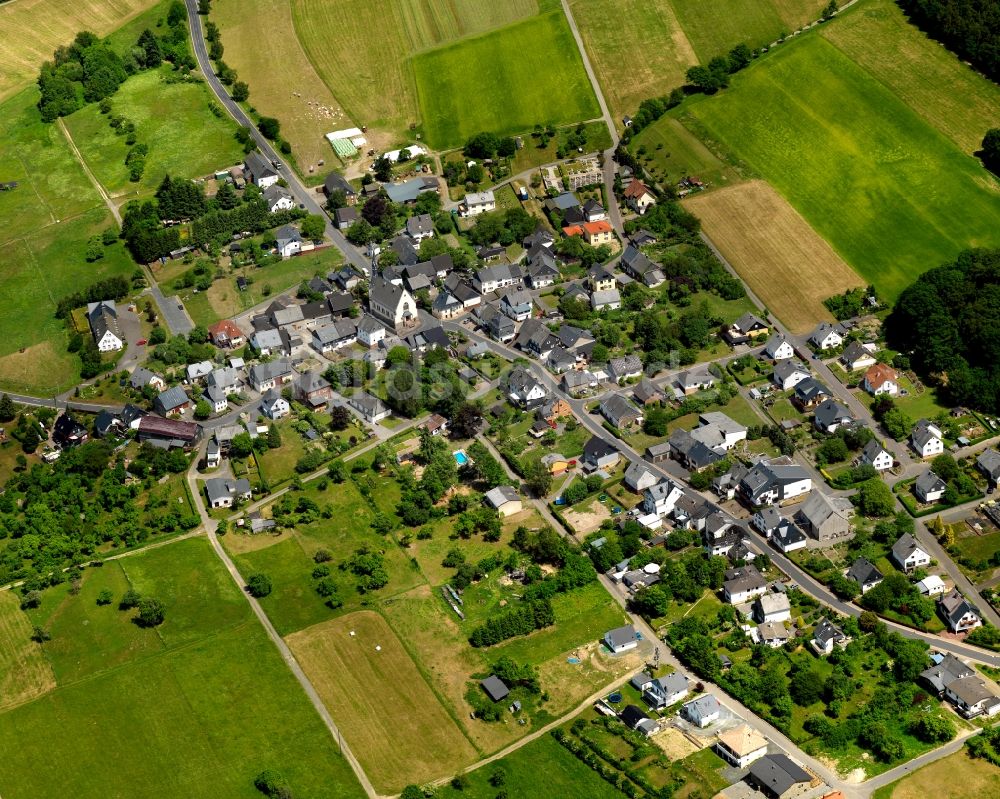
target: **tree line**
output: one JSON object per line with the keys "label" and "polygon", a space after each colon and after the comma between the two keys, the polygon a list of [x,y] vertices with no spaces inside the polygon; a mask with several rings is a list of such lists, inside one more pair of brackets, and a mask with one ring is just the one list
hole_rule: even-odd
{"label": "tree line", "polygon": [[968,61],[990,78],[994,80],[1000,79],[1000,3],[996,0],[897,0],[898,4],[913,22],[931,36],[941,42],[962,59]]}

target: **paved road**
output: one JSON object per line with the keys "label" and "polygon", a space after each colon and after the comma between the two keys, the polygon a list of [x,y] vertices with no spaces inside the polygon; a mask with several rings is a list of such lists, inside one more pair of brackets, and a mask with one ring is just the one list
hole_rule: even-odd
{"label": "paved road", "polygon": [[147,265],[144,269],[149,286],[148,290],[159,309],[161,318],[166,324],[172,335],[185,335],[193,329],[195,325],[184,308],[183,304],[176,295],[168,298],[162,292],[150,269]]}
{"label": "paved road", "polygon": [[[185,0],[190,26],[193,46],[199,66],[214,94],[234,119],[242,126],[248,130],[264,156],[273,163],[283,163],[282,158],[273,148],[270,143],[259,131],[240,106],[232,99],[212,68],[203,33],[201,19],[197,12],[198,0]],[[284,164],[278,171],[288,184],[288,189],[297,201],[310,213],[322,216],[326,223],[325,234],[344,255],[347,261],[364,273],[370,266],[370,260],[359,250],[348,242],[342,233],[334,227],[330,218],[317,201],[315,192],[304,186],[290,166]]]}

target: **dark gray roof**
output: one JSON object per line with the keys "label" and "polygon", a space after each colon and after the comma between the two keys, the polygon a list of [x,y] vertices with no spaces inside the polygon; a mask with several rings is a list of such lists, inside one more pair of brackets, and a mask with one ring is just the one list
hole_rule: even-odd
{"label": "dark gray roof", "polygon": [[771,795],[782,796],[795,785],[799,783],[809,783],[812,779],[809,773],[792,761],[787,755],[781,754],[765,755],[750,766],[750,774],[752,781],[765,788]]}
{"label": "dark gray roof", "polygon": [[492,701],[497,702],[509,695],[510,690],[502,680],[495,675],[491,676],[481,681],[480,685]]}
{"label": "dark gray roof", "polygon": [[270,162],[265,159],[258,151],[255,150],[247,154],[244,162],[247,170],[251,175],[252,179],[255,183],[264,178],[277,176],[278,174]]}
{"label": "dark gray roof", "polygon": [[869,584],[880,582],[884,577],[877,567],[864,557],[859,557],[850,568],[847,573],[847,578],[855,581],[862,586]]}
{"label": "dark gray roof", "polygon": [[155,402],[157,409],[163,412],[169,412],[190,402],[189,398],[181,386],[174,386],[162,392],[156,397]]}

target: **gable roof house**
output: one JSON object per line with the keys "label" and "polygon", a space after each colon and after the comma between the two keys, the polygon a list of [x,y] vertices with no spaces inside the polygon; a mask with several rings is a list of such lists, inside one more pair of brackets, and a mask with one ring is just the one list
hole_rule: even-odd
{"label": "gable roof house", "polygon": [[327,197],[336,192],[340,191],[344,193],[348,205],[354,205],[357,200],[357,192],[348,180],[338,173],[331,171],[324,180],[323,190]]}
{"label": "gable roof house", "polygon": [[302,240],[300,232],[297,228],[291,225],[284,225],[275,232],[275,236],[278,253],[284,258],[288,258],[302,251]]}
{"label": "gable roof house", "polygon": [[621,394],[613,393],[606,396],[599,406],[600,412],[610,424],[620,430],[626,430],[631,429],[641,424],[643,419],[642,411],[630,402]]}
{"label": "gable roof house", "polygon": [[614,468],[620,459],[620,453],[616,446],[607,440],[597,436],[592,436],[586,443],[580,460],[584,467],[591,471],[606,470]]}
{"label": "gable roof house", "polygon": [[526,369],[518,367],[512,370],[508,377],[507,384],[508,396],[513,403],[524,409],[533,409],[543,403],[548,398],[548,393],[544,386]]}
{"label": "gable roof house", "polygon": [[863,595],[883,581],[883,576],[876,566],[867,559],[863,557],[858,557],[846,573],[846,578],[857,582]]}
{"label": "gable roof house", "polygon": [[358,221],[360,217],[356,208],[352,207],[337,208],[334,212],[334,220],[336,225],[339,230],[345,230],[351,227],[354,223]]}
{"label": "gable roof house", "polygon": [[244,179],[263,190],[277,183],[280,177],[277,171],[269,161],[258,151],[254,150],[246,155],[243,172]]}
{"label": "gable roof house", "polygon": [[878,362],[870,350],[865,347],[860,341],[852,341],[844,350],[840,356],[839,360],[849,372],[870,368]]}
{"label": "gable roof house", "polygon": [[527,290],[512,288],[504,293],[500,303],[500,309],[513,320],[521,322],[531,317],[533,308],[533,303],[531,295]]}
{"label": "gable roof house", "polygon": [[653,514],[661,518],[668,516],[673,513],[678,501],[685,495],[682,487],[676,482],[670,479],[665,479],[645,489],[643,496],[643,510],[648,514]]}
{"label": "gable roof house", "polygon": [[733,345],[746,343],[750,341],[757,341],[769,333],[769,327],[766,322],[756,315],[748,312],[743,315],[725,329],[723,335],[729,343]]}
{"label": "gable roof house", "polygon": [[654,205],[656,201],[656,197],[650,189],[642,182],[634,178],[631,183],[624,189],[623,196],[627,205],[634,211],[640,215],[644,214],[650,206]]}
{"label": "gable roof house", "polygon": [[526,319],[514,339],[514,346],[519,349],[538,359],[546,359],[553,348],[560,345],[559,338],[552,334],[542,319]]}
{"label": "gable roof house", "polygon": [[621,268],[630,276],[650,288],[658,286],[665,281],[665,276],[660,266],[651,260],[634,245],[630,244],[625,248],[620,261]]}
{"label": "gable roof house", "polygon": [[861,385],[864,390],[873,396],[884,394],[895,396],[898,392],[898,373],[892,368],[886,364],[876,363],[866,371]]}
{"label": "gable roof house", "polygon": [[777,363],[771,377],[772,382],[779,388],[784,391],[790,390],[803,381],[810,377],[807,367],[802,363],[790,360],[786,360]]}
{"label": "gable roof house", "polygon": [[655,473],[647,467],[640,461],[631,462],[626,470],[623,480],[626,486],[634,492],[639,493],[644,491],[657,483],[659,479]]}
{"label": "gable roof house", "polygon": [[162,416],[166,416],[178,414],[194,405],[181,386],[175,386],[160,393],[153,401],[154,410]]}
{"label": "gable roof house", "polygon": [[737,727],[720,732],[715,747],[715,751],[732,766],[742,769],[766,755],[768,741],[763,735],[746,724],[741,724]]}
{"label": "gable roof house", "polygon": [[723,584],[723,596],[726,602],[735,605],[742,604],[767,592],[767,582],[756,567],[751,565],[740,568],[727,570],[725,574],[726,578]]}
{"label": "gable roof house", "polygon": [[599,382],[596,376],[592,373],[588,371],[582,371],[570,370],[562,375],[561,383],[564,390],[573,397],[578,397],[594,389],[598,386]]}
{"label": "gable roof house", "polygon": [[996,485],[1000,479],[1000,452],[993,448],[988,448],[979,454],[976,459],[976,464],[979,469],[988,479],[992,485]]}
{"label": "gable roof house", "polygon": [[484,495],[484,500],[489,507],[497,511],[502,518],[522,511],[522,500],[516,489],[508,485],[501,485],[487,491]]}
{"label": "gable roof house", "polygon": [[574,367],[577,365],[577,357],[571,352],[561,345],[553,348],[546,359],[546,366],[552,371],[557,374],[561,374],[570,371],[575,371]]}
{"label": "gable roof house", "polygon": [[795,350],[793,345],[783,333],[774,333],[767,341],[764,348],[763,353],[766,357],[774,361],[778,361],[790,359],[795,356]]}
{"label": "gable roof house", "polygon": [[483,295],[489,294],[503,288],[522,285],[523,279],[523,274],[519,266],[510,264],[501,263],[479,269],[472,278],[474,287]]}
{"label": "gable roof house", "polygon": [[67,410],[58,417],[53,427],[53,441],[62,448],[67,449],[85,443],[89,437],[86,428],[75,419]]}
{"label": "gable roof house", "polygon": [[974,718],[984,714],[990,716],[1000,712],[1000,700],[987,687],[983,680],[976,676],[966,676],[953,681],[946,687],[944,694],[946,699],[952,703],[964,718]]}
{"label": "gable roof house", "polygon": [[760,623],[771,622],[783,622],[791,619],[790,602],[786,593],[768,593],[760,596],[755,599],[752,610],[754,618]]}
{"label": "gable roof house", "polygon": [[643,372],[641,359],[634,355],[626,356],[609,359],[608,368],[608,373],[612,380],[616,382],[640,377]]}
{"label": "gable roof house", "polygon": [[822,351],[830,349],[834,349],[842,345],[844,332],[843,327],[839,324],[834,324],[827,322],[821,322],[809,337],[809,342],[813,344],[816,348]]}
{"label": "gable roof house", "polygon": [[689,396],[703,390],[707,390],[716,384],[716,377],[706,370],[686,370],[677,374],[674,381],[675,393],[685,396]]}
{"label": "gable roof house", "polygon": [[590,299],[591,308],[595,311],[599,311],[607,309],[618,310],[621,306],[621,295],[617,288],[605,290],[596,290],[592,292]]}
{"label": "gable roof house", "polygon": [[509,695],[510,690],[502,680],[495,675],[491,676],[481,681],[480,686],[493,703],[500,701]]}
{"label": "gable roof house", "polygon": [[312,371],[299,375],[294,382],[294,394],[297,399],[307,406],[314,408],[324,406],[333,399],[333,391],[330,383],[326,380],[316,371]]}
{"label": "gable roof house", "polygon": [[675,671],[658,678],[650,680],[648,684],[644,686],[642,693],[644,701],[652,708],[656,710],[661,710],[684,699],[689,694],[689,680],[684,674]]}
{"label": "gable roof house", "polygon": [[805,548],[807,544],[807,537],[798,526],[787,519],[783,518],[771,536],[771,543],[782,552],[786,554],[799,549]]}
{"label": "gable roof house", "polygon": [[816,407],[814,414],[814,425],[821,431],[832,435],[840,426],[854,423],[854,418],[850,410],[835,399],[827,398]]}
{"label": "gable roof house", "polygon": [[925,459],[941,454],[944,450],[943,435],[940,429],[934,423],[922,418],[914,427],[911,433],[910,441],[911,445],[921,458]]}
{"label": "gable roof house", "polygon": [[229,478],[210,478],[205,481],[205,491],[211,508],[231,508],[237,500],[250,500],[252,493],[250,483],[246,478],[235,479]]}
{"label": "gable roof house", "polygon": [[939,598],[938,605],[938,611],[950,630],[955,633],[964,633],[982,625],[982,620],[977,608],[968,601],[956,588]]}
{"label": "gable roof house", "polygon": [[719,719],[721,715],[721,706],[713,694],[704,694],[683,705],[680,714],[693,724],[700,728],[706,727]]}
{"label": "gable roof house", "polygon": [[281,350],[283,346],[283,341],[279,330],[272,328],[258,329],[251,335],[250,344],[263,356],[268,356]]}
{"label": "gable roof house", "polygon": [[648,378],[643,376],[633,390],[633,396],[637,402],[644,406],[648,406],[659,402],[663,402],[666,398],[662,390]]}
{"label": "gable roof house", "polygon": [[381,277],[375,277],[371,282],[369,290],[369,310],[374,317],[386,323],[395,330],[415,324],[417,317],[417,310],[416,303],[412,295],[404,288],[387,281]]}
{"label": "gable roof house", "polygon": [[360,391],[354,393],[347,401],[349,406],[353,408],[370,424],[375,424],[391,415],[391,411],[382,400],[372,395],[365,391]]}
{"label": "gable roof house", "polygon": [[406,233],[414,243],[418,244],[427,238],[431,238],[435,235],[433,221],[429,214],[419,214],[407,219],[405,227]]}
{"label": "gable roof house", "polygon": [[482,213],[493,211],[496,209],[496,205],[494,193],[491,189],[486,191],[466,194],[464,200],[459,210],[459,215],[465,217],[477,216]]}
{"label": "gable roof house", "polygon": [[946,483],[937,475],[931,469],[918,476],[913,485],[914,494],[921,503],[930,504],[941,500],[947,488]]}
{"label": "gable roof house", "polygon": [[593,291],[608,290],[612,289],[616,287],[616,280],[614,274],[605,266],[601,264],[594,264],[588,271],[588,280]]}
{"label": "gable roof house", "polygon": [[929,565],[931,559],[929,553],[921,547],[914,537],[909,533],[905,533],[896,541],[891,550],[891,556],[903,572],[909,572],[921,567]]}
{"label": "gable roof house", "polygon": [[626,625],[606,632],[603,639],[605,644],[612,652],[616,654],[636,648],[638,645],[638,638],[634,626],[630,625]]}
{"label": "gable roof house", "polygon": [[283,187],[274,183],[263,190],[262,195],[269,211],[272,213],[283,210],[289,210],[295,207],[295,203],[291,193]]}
{"label": "gable roof house", "polygon": [[811,786],[813,778],[810,774],[784,754],[765,755],[751,765],[746,781],[761,792],[768,799],[790,799],[805,793]]}
{"label": "gable roof house", "polygon": [[850,532],[850,518],[853,508],[849,500],[843,498],[831,497],[821,491],[811,493],[798,509],[797,516],[808,534],[817,540],[825,542],[847,537]]}
{"label": "gable roof house", "polygon": [[771,460],[763,459],[753,466],[740,482],[737,490],[742,499],[752,506],[780,503],[798,497],[811,491],[812,485],[810,474],[802,467],[795,464],[788,458],[776,458]]}
{"label": "gable roof house", "polygon": [[920,678],[939,695],[943,694],[946,688],[955,681],[976,674],[975,669],[952,654],[947,652],[938,662],[934,663],[920,674]]}
{"label": "gable roof house", "polygon": [[292,379],[293,374],[290,361],[282,359],[253,365],[248,374],[248,381],[253,389],[259,393],[262,393],[281,384],[285,383]]}
{"label": "gable roof house", "polygon": [[210,326],[207,331],[211,341],[215,346],[225,348],[237,348],[242,346],[246,343],[246,338],[242,330],[231,320],[226,319],[218,322]]}
{"label": "gable roof house", "polygon": [[481,306],[475,312],[481,326],[492,338],[503,343],[512,342],[516,335],[516,323],[511,317],[501,311],[498,303],[492,302]]}
{"label": "gable roof house", "polygon": [[87,318],[96,346],[100,352],[109,352],[123,349],[125,345],[125,338],[120,329],[118,321],[118,315],[114,300],[106,300],[98,302],[92,302],[87,304]]}
{"label": "gable roof house", "polygon": [[778,648],[784,645],[791,638],[791,634],[783,624],[775,622],[763,622],[750,631],[750,637],[758,643],[771,648]]}
{"label": "gable roof house", "polygon": [[552,285],[561,277],[556,258],[547,248],[541,245],[536,245],[526,254],[526,261],[528,265],[527,274],[527,279],[532,288],[537,289]]}
{"label": "gable roof house", "polygon": [[794,388],[794,392],[792,398],[793,403],[803,410],[812,409],[830,397],[830,391],[823,383],[812,377],[810,377],[797,384]]}
{"label": "gable roof house", "polygon": [[859,458],[859,462],[863,464],[870,465],[877,471],[884,471],[892,468],[895,461],[894,456],[879,441],[872,439],[864,447]]}
{"label": "gable roof house", "polygon": [[167,388],[167,384],[163,378],[145,367],[137,367],[131,374],[129,378],[130,386],[134,389],[140,390],[148,385],[159,391],[163,391]]}
{"label": "gable roof house", "polygon": [[823,655],[831,654],[835,646],[843,647],[848,643],[849,639],[841,628],[824,617],[815,627],[810,643],[817,653]]}

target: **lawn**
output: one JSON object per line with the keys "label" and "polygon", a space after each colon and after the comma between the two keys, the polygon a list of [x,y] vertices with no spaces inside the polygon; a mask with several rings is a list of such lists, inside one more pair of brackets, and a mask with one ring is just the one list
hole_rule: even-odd
{"label": "lawn", "polygon": [[288,643],[379,792],[397,792],[409,783],[421,783],[456,772],[475,759],[476,752],[452,716],[448,713],[382,616],[370,611],[360,611],[288,636]]}
{"label": "lawn", "polygon": [[[243,155],[242,147],[235,140],[236,125],[217,103],[205,83],[169,82],[174,73],[169,66],[143,72],[128,79],[112,98],[112,113],[107,116],[101,114],[96,104],[91,104],[64,119],[74,142],[96,177],[112,196],[117,196],[155,189],[167,173],[177,178],[201,178],[240,162]],[[149,151],[142,179],[137,183],[130,182],[125,158],[130,148],[108,123],[111,115],[122,115],[135,123],[138,141],[147,144]]]}
{"label": "lawn", "polygon": [[[562,10],[555,10],[485,35],[416,55],[412,62],[426,140],[433,146],[441,148],[461,145],[470,135],[486,130],[502,134],[512,134],[531,129],[537,123],[559,124],[593,119],[599,115],[599,109]],[[469,75],[472,64],[481,66],[479,72]]]}
{"label": "lawn", "polygon": [[969,757],[964,749],[937,761],[896,782],[877,790],[873,795],[873,799],[923,799],[930,796],[943,797],[950,799],[973,799],[1000,794],[1000,769],[984,760]]}
{"label": "lawn", "polygon": [[[165,796],[259,797],[252,780],[265,767],[279,770],[298,794],[361,798],[362,792],[327,731],[222,566],[203,539],[190,539],[119,561],[119,566],[88,570],[80,594],[72,596],[64,586],[45,592],[42,609],[48,605],[51,640],[44,650],[60,674],[59,686],[40,698],[0,715],[0,743],[6,756],[0,777],[0,792],[9,799],[49,796],[149,798]],[[154,630],[139,630],[115,604],[97,607],[92,591],[102,585],[117,591],[125,586],[125,576],[134,586],[159,598],[166,605],[166,622]],[[100,658],[107,644],[111,660]]]}
{"label": "lawn", "polygon": [[82,0],[69,4],[61,0],[20,0],[0,5],[0,28],[4,33],[0,40],[0,99],[5,98],[36,78],[42,62],[51,59],[53,52],[57,47],[70,44],[77,32],[85,29],[103,37],[155,4],[159,0]]}
{"label": "lawn", "polygon": [[630,149],[654,178],[665,184],[674,184],[686,176],[696,176],[710,188],[734,184],[741,181],[741,176],[734,167],[726,163],[685,127],[675,115],[668,115],[661,118],[641,131],[630,143]]}
{"label": "lawn", "polygon": [[984,560],[988,561],[992,556],[1000,550],[1000,532],[994,532],[981,535],[972,534],[960,536],[956,536],[955,544],[961,555],[976,561]]}
{"label": "lawn", "polygon": [[717,96],[690,104],[690,112],[719,140],[768,180],[866,281],[872,281],[886,299],[892,300],[921,272],[951,258],[967,246],[991,246],[1000,242],[1000,203],[993,180],[974,159],[965,154],[886,88],[823,38],[809,33],[734,77],[732,87]]}
{"label": "lawn", "polygon": [[32,626],[26,614],[20,610],[18,596],[12,591],[2,591],[0,595],[0,712],[32,700],[46,693],[55,686],[55,678],[50,664],[40,646],[31,640]]}

